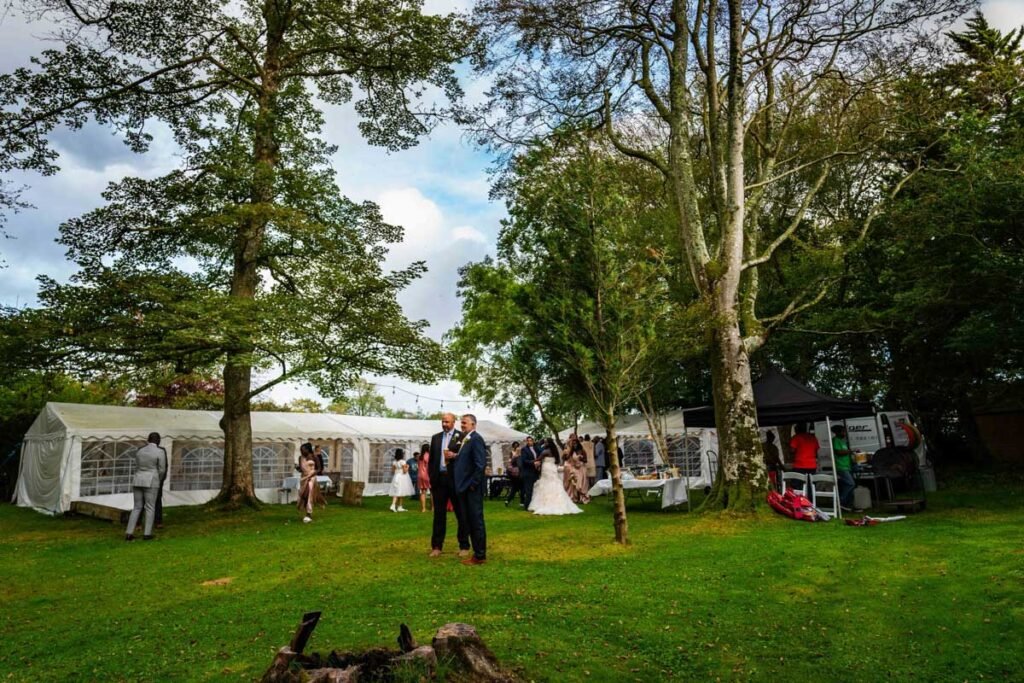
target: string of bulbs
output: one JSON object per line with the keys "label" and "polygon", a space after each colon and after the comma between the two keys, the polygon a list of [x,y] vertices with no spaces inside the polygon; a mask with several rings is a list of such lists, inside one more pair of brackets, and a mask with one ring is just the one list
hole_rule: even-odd
{"label": "string of bulbs", "polygon": [[450,404],[465,404],[468,411],[472,409],[471,401],[467,400],[450,399],[433,397],[419,394],[401,387],[394,385],[386,384],[370,383],[374,388],[381,389],[390,388],[393,396],[397,391],[414,397],[416,405],[419,406],[421,399],[428,401],[438,402],[443,411],[446,402]]}

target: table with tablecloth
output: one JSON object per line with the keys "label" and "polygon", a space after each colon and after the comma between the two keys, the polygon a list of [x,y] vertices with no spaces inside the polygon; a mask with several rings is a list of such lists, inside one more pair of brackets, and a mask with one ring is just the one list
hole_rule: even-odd
{"label": "table with tablecloth", "polygon": [[[289,494],[293,491],[297,491],[301,480],[300,476],[292,476],[284,479],[280,491],[283,495],[283,502],[289,502]],[[322,491],[329,491],[333,489],[334,484],[330,476],[323,475],[318,475],[316,478],[318,484]]]}
{"label": "table with tablecloth", "polygon": [[[660,491],[662,509],[675,505],[686,503],[688,498],[687,481],[682,478],[648,480],[644,479],[624,479],[622,483],[626,498],[634,494],[642,498],[647,491]],[[612,484],[611,479],[604,479],[596,482],[594,486],[589,490],[589,495],[593,497],[611,494]]]}

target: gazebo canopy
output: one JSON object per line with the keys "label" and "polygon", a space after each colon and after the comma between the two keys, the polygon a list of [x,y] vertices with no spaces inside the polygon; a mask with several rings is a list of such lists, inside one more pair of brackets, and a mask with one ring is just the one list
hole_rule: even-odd
{"label": "gazebo canopy", "polygon": [[[753,386],[759,427],[766,427],[823,420],[827,417],[835,420],[872,415],[875,411],[871,403],[845,400],[824,395],[813,390],[771,367]],[[712,405],[682,411],[687,427],[715,427],[715,414]]]}

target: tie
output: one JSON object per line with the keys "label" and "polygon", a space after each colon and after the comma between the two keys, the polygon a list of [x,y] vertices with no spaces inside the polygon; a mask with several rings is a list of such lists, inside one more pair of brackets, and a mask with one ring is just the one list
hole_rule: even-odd
{"label": "tie", "polygon": [[447,450],[450,437],[450,432],[444,431],[442,439],[442,454],[441,459],[439,464],[441,472],[445,472],[447,468],[445,459],[443,453],[446,449]]}

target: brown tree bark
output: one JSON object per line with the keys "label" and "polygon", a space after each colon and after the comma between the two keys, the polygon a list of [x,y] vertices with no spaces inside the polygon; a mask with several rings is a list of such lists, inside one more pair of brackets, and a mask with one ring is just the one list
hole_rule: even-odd
{"label": "brown tree bark", "polygon": [[629,545],[628,525],[618,452],[617,438],[615,423],[615,416],[613,412],[608,412],[605,417],[606,439],[605,445],[612,485],[613,509],[613,522],[616,542],[625,545]]}

